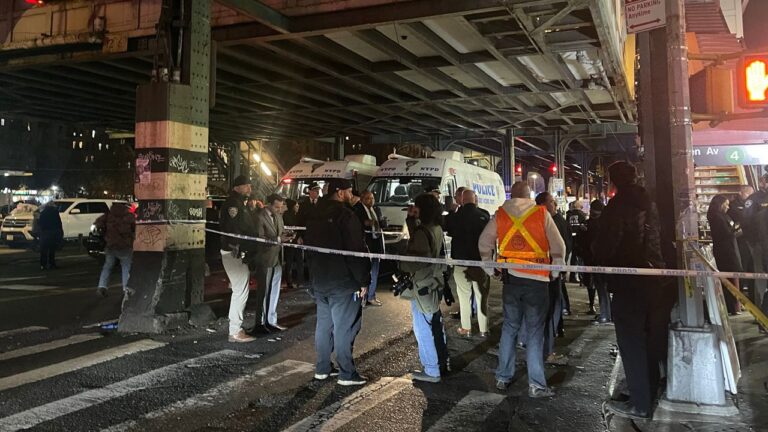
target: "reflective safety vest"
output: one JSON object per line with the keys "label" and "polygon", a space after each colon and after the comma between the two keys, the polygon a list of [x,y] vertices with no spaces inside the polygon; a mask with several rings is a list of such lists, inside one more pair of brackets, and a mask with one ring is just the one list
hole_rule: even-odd
{"label": "reflective safety vest", "polygon": [[[522,264],[550,264],[549,245],[545,229],[545,220],[547,209],[542,206],[534,206],[519,217],[512,216],[501,206],[496,213],[497,233],[499,241],[499,251],[497,261]],[[517,272],[548,279],[550,271],[546,270],[515,270]]]}

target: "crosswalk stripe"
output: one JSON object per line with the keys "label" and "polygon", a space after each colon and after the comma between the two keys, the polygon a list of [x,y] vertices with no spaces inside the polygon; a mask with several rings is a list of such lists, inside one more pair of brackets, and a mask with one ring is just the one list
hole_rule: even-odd
{"label": "crosswalk stripe", "polygon": [[3,378],[0,378],[0,391],[39,381],[62,374],[92,366],[96,364],[115,359],[126,355],[158,348],[166,345],[165,343],[153,341],[149,339],[145,339],[112,348],[111,348],[51,365]]}
{"label": "crosswalk stripe", "polygon": [[357,391],[344,399],[333,404],[298,422],[283,431],[285,432],[335,431],[363,414],[367,411],[412,385],[411,380],[401,378],[385,377]]}
{"label": "crosswalk stripe", "polygon": [[215,364],[215,360],[220,360],[230,361],[244,354],[229,350],[223,350],[213,353],[159,368],[104,387],[87,391],[43,405],[0,419],[0,431],[15,431],[32,427],[47,421],[82,410],[137,391],[149,388],[161,381],[166,381],[177,377],[187,371],[190,366],[203,366]]}
{"label": "crosswalk stripe", "polygon": [[0,282],[8,282],[21,281],[35,279],[43,279],[46,277],[44,276],[28,276],[26,277],[20,277],[4,278],[0,278]]}
{"label": "crosswalk stripe", "polygon": [[227,382],[213,388],[200,395],[196,395],[145,415],[139,420],[131,420],[115,425],[101,431],[104,432],[122,432],[138,429],[141,420],[148,420],[161,418],[170,414],[182,411],[188,411],[216,405],[221,402],[221,398],[243,388],[252,388],[256,385],[264,385],[279,381],[291,375],[310,373],[314,371],[314,364],[293,360],[285,360],[285,361],[259,369],[252,375],[243,376]]}
{"label": "crosswalk stripe", "polygon": [[41,291],[52,290],[60,288],[59,286],[51,285],[41,285],[19,284],[10,284],[6,285],[0,286],[0,289],[4,290],[23,291]]}
{"label": "crosswalk stripe", "polygon": [[16,350],[3,353],[0,353],[0,361],[2,361],[43,352],[52,350],[71,345],[85,342],[101,338],[103,336],[99,334],[79,334],[67,338],[22,348]]}
{"label": "crosswalk stripe", "polygon": [[484,392],[472,390],[468,395],[461,399],[457,405],[455,406],[427,431],[429,432],[477,431],[478,428],[498,405],[505,399],[505,395]]}
{"label": "crosswalk stripe", "polygon": [[48,327],[36,326],[27,327],[2,331],[0,333],[0,338],[5,337],[11,336],[19,334],[29,333],[39,331],[48,330]]}

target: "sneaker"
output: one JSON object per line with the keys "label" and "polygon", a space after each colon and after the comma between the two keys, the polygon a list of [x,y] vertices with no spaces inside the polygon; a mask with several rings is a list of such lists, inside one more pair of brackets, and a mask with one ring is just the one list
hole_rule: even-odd
{"label": "sneaker", "polygon": [[472,334],[471,330],[462,328],[463,327],[459,327],[458,329],[457,327],[457,333],[459,336],[468,338],[472,336]]}
{"label": "sneaker", "polygon": [[571,314],[571,312],[569,310],[565,309],[562,310],[562,315],[565,316],[570,316]]}
{"label": "sneaker", "polygon": [[415,372],[413,373],[412,374],[412,380],[415,381],[419,381],[433,383],[438,383],[442,380],[440,376],[435,377],[429,375],[424,372]]}
{"label": "sneaker", "polygon": [[644,411],[639,410],[633,406],[627,401],[617,401],[611,400],[606,403],[606,409],[617,415],[621,417],[636,419],[649,419],[650,417],[649,413]]}
{"label": "sneaker", "polygon": [[355,373],[352,378],[346,379],[340,379],[336,382],[342,386],[358,386],[363,385],[367,383],[367,378]]}
{"label": "sneaker", "polygon": [[107,289],[103,287],[99,287],[97,290],[97,296],[99,296],[103,298],[105,298],[108,296],[108,292]]}
{"label": "sneaker", "polygon": [[529,385],[528,396],[531,398],[541,398],[554,397],[555,393],[553,389],[549,387],[543,388],[533,385]]}
{"label": "sneaker", "polygon": [[489,332],[479,332],[478,334],[478,338],[483,339],[487,339],[489,336]]}
{"label": "sneaker", "polygon": [[596,310],[595,309],[593,306],[590,306],[587,312],[587,314],[596,314]]}
{"label": "sneaker", "polygon": [[509,387],[511,383],[501,380],[497,379],[496,382],[495,386],[497,390],[504,391],[506,391]]}
{"label": "sneaker", "polygon": [[594,324],[599,325],[613,325],[613,323],[612,321],[608,319],[603,317],[604,318],[600,318],[594,322]]}
{"label": "sneaker", "polygon": [[328,373],[323,374],[317,373],[313,376],[315,380],[320,380],[320,381],[328,379],[330,377],[334,377],[339,375],[339,370],[335,367],[332,366],[331,371]]}
{"label": "sneaker", "polygon": [[228,340],[229,342],[236,343],[246,343],[251,342],[255,340],[255,338],[246,334],[244,330],[241,329],[239,332],[233,335],[229,335]]}
{"label": "sneaker", "polygon": [[382,302],[375,298],[374,299],[366,302],[366,305],[369,306],[380,307],[382,306]]}

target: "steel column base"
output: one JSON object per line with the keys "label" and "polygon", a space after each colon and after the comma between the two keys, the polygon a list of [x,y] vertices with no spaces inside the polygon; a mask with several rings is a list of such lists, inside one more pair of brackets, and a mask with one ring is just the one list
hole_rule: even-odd
{"label": "steel column base", "polygon": [[726,402],[723,369],[717,336],[713,329],[707,327],[703,328],[688,328],[678,327],[670,329],[668,368],[666,400],[672,402],[687,404],[694,406],[707,405],[724,407]]}
{"label": "steel column base", "polygon": [[730,423],[722,417],[727,417],[736,423],[740,423],[739,410],[730,400],[726,400],[726,405],[703,405],[687,402],[680,402],[668,400],[666,394],[659,402],[658,406],[654,413],[654,420],[659,421],[693,421],[707,423]]}

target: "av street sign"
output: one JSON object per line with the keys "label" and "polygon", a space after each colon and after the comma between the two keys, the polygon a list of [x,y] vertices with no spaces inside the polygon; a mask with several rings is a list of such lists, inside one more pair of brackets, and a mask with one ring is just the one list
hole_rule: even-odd
{"label": "av street sign", "polygon": [[625,14],[628,33],[636,33],[662,27],[666,25],[666,0],[625,0]]}

